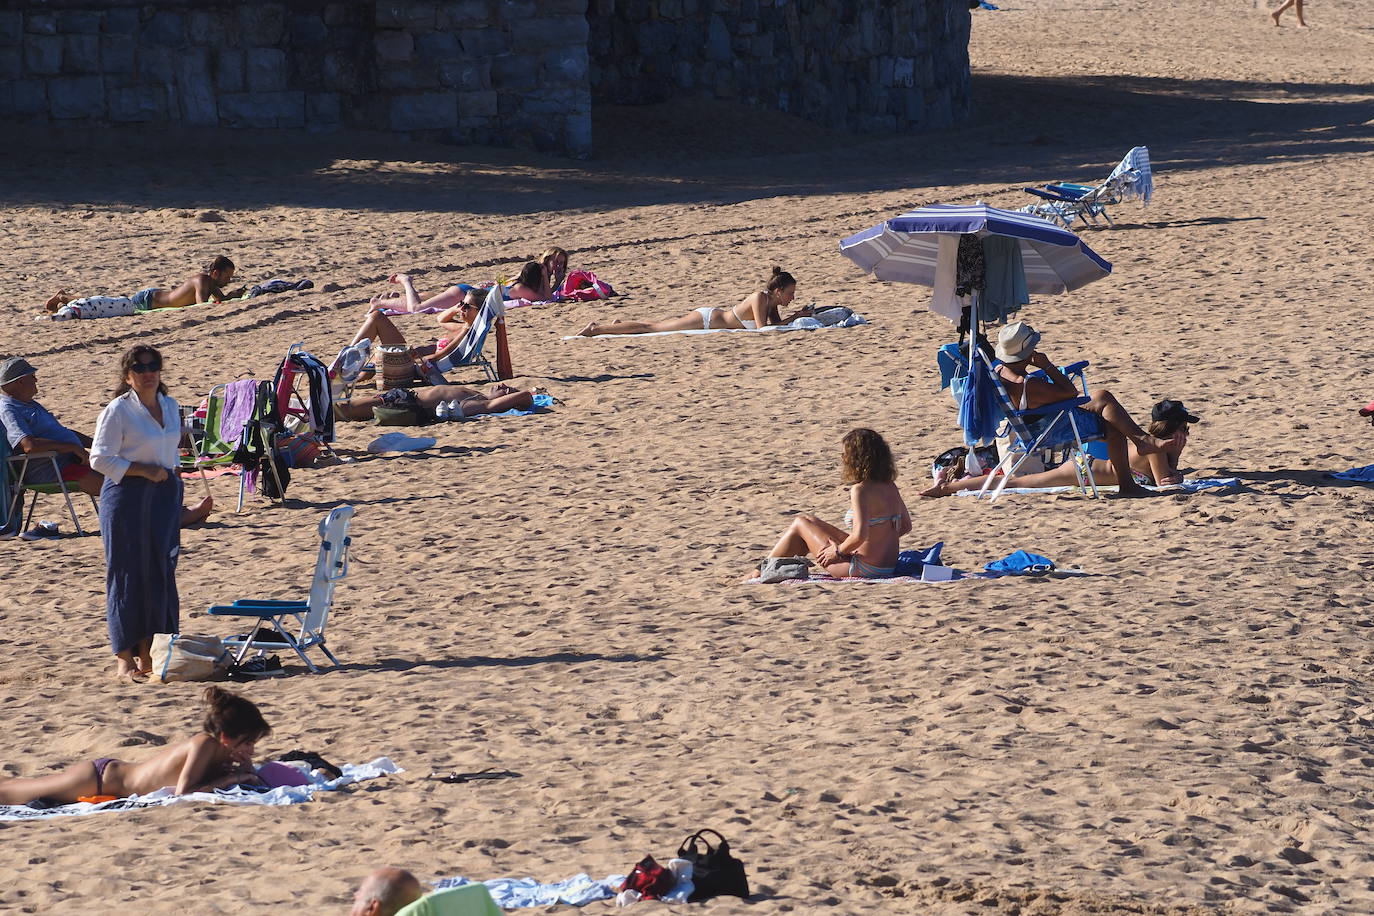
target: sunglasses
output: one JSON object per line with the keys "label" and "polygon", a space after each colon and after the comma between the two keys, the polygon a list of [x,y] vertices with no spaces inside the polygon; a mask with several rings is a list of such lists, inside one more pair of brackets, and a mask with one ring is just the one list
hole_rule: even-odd
{"label": "sunglasses", "polygon": [[161,361],[153,361],[151,362],[135,362],[130,367],[130,371],[139,374],[152,373],[161,371],[162,365]]}

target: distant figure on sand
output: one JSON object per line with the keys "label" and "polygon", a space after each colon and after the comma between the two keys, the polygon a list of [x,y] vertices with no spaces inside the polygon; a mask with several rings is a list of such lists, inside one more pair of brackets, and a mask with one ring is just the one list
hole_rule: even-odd
{"label": "distant figure on sand", "polygon": [[442,404],[457,402],[455,419],[489,413],[498,413],[513,409],[528,410],[533,404],[533,391],[520,390],[503,383],[492,384],[485,394],[470,388],[454,385],[435,385],[416,389],[396,388],[373,395],[360,396],[335,402],[335,414],[343,420],[364,421],[373,419],[373,410],[378,407],[414,411],[420,419],[432,419],[437,408]]}
{"label": "distant figure on sand", "polygon": [[[83,492],[96,497],[100,494],[105,478],[90,466],[88,450],[92,444],[91,438],[64,426],[36,400],[38,385],[35,368],[24,358],[14,357],[0,364],[0,421],[13,453],[56,452],[57,475]],[[54,483],[53,461],[36,459],[25,466],[24,482],[31,484]],[[180,524],[184,527],[204,520],[213,509],[213,500],[207,495],[194,509],[181,509]]]}
{"label": "distant figure on sand", "polygon": [[350,916],[392,916],[405,907],[424,896],[424,890],[413,874],[406,870],[394,867],[383,867],[375,870],[366,877],[354,895]]}
{"label": "distant figure on sand", "polygon": [[780,309],[791,304],[796,294],[796,282],[792,275],[775,266],[763,289],[747,296],[732,308],[700,307],[680,317],[653,322],[615,320],[609,323],[591,322],[577,333],[581,336],[595,336],[617,334],[641,334],[691,330],[736,329],[755,329],[773,325],[789,324],[797,318],[812,314],[809,306],[799,309],[785,319],[780,316]]}
{"label": "distant figure on sand", "polygon": [[[996,369],[1013,403],[1021,409],[1031,408],[1081,396],[1079,391],[1051,360],[1036,349],[1041,335],[1025,322],[1014,322],[1004,326],[999,333],[995,353],[999,363]],[[1098,389],[1090,393],[1090,401],[1082,406],[1081,410],[1094,414],[1100,419],[1107,435],[1108,450],[1121,498],[1155,495],[1136,482],[1131,472],[1129,443],[1134,445],[1139,455],[1146,456],[1161,452],[1168,448],[1181,449],[1181,433],[1176,432],[1173,440],[1159,438],[1143,431],[1108,390]],[[1030,377],[1034,369],[1042,370],[1045,377]]]}
{"label": "distant figure on sand", "polygon": [[834,576],[844,578],[885,578],[893,576],[898,557],[900,538],[912,530],[911,518],[895,483],[897,471],[891,451],[884,439],[872,429],[858,428],[847,433],[842,440],[842,480],[849,485],[851,505],[846,522],[852,530],[847,532],[809,514],[798,515],[771,551],[769,557],[813,556],[821,567]]}
{"label": "distant figure on sand", "polygon": [[72,299],[63,289],[46,301],[44,306],[54,320],[91,319],[133,316],[137,313],[162,308],[181,308],[201,303],[233,298],[242,294],[242,288],[227,293],[222,290],[234,277],[235,265],[227,256],[216,256],[200,273],[189,278],[173,289],[147,288],[127,296],[98,296]]}
{"label": "distant figure on sand", "polygon": [[[1179,470],[1180,456],[1188,441],[1190,425],[1200,422],[1199,418],[1191,414],[1181,401],[1163,400],[1154,406],[1148,433],[1158,439],[1169,440],[1164,450],[1148,455],[1141,455],[1133,443],[1129,443],[1129,458],[1134,484],[1164,486],[1183,483],[1183,476]],[[1045,472],[1012,476],[1005,485],[1009,488],[1039,488],[1078,485],[1078,478],[1073,458]],[[938,497],[951,495],[961,491],[982,489],[989,475],[953,480],[949,478],[950,467],[941,470],[933,486],[919,493],[920,497]],[[1115,469],[1110,461],[1093,459],[1092,468],[1095,482],[1100,486],[1110,486],[1119,484]]]}
{"label": "distant figure on sand", "polygon": [[1294,10],[1299,28],[1307,26],[1304,18],[1303,11],[1303,6],[1304,0],[1285,0],[1285,2],[1270,14],[1276,26],[1281,25],[1280,19],[1283,13],[1290,8]]}
{"label": "distant figure on sand", "polygon": [[163,788],[173,788],[178,795],[259,782],[251,763],[256,743],[271,731],[255,704],[243,697],[211,685],[202,695],[206,712],[202,733],[177,743],[169,744],[144,761],[134,764],[110,757],[76,764],[55,775],[0,779],[0,804],[24,805],[40,798],[67,805],[84,798],[107,799],[149,794]]}

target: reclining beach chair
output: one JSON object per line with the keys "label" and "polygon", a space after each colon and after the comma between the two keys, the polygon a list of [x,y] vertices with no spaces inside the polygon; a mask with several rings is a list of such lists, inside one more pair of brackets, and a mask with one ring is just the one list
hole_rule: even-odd
{"label": "reclining beach chair", "polygon": [[1022,190],[1042,199],[1044,203],[1028,205],[1021,210],[1045,218],[1071,229],[1074,221],[1080,218],[1084,223],[1096,226],[1099,216],[1110,226],[1115,226],[1107,208],[1125,200],[1138,199],[1147,204],[1152,196],[1153,184],[1148,147],[1133,147],[1102,183],[1095,185],[1085,185],[1066,182],[1054,182],[1038,188],[1026,187]]}
{"label": "reclining beach chair", "polygon": [[485,884],[473,883],[454,888],[445,889],[423,897],[398,911],[396,916],[503,916],[503,911],[495,904]]}
{"label": "reclining beach chair", "polygon": [[[335,439],[335,421],[328,369],[320,360],[304,349],[303,342],[297,342],[290,347],[274,378],[273,384],[276,395],[277,412],[284,426],[293,425],[307,429],[325,447]],[[303,380],[308,384],[307,392],[303,394],[298,388]]]}
{"label": "reclining beach chair", "polygon": [[[1085,373],[1088,361],[1080,361],[1061,368],[1065,375],[1080,386],[1082,396],[1024,410],[1015,406],[1000,377],[994,370],[997,360],[978,347],[974,353],[973,370],[982,373],[996,393],[1001,415],[998,421],[1001,435],[1009,443],[996,466],[989,469],[991,475],[978,494],[979,498],[991,492],[990,501],[995,501],[1011,476],[1033,455],[1047,467],[1054,467],[1072,458],[1080,486],[1097,498],[1099,494],[1092,471],[1089,444],[1104,441],[1105,437],[1099,418],[1078,408],[1089,401]],[[938,351],[943,387],[949,386],[956,403],[961,403],[969,369],[968,349],[955,344],[946,344]]]}
{"label": "reclining beach chair", "polygon": [[[239,464],[239,488],[236,512],[241,512],[247,490],[258,472],[266,465],[276,481],[278,494],[284,493],[284,485],[274,461],[276,434],[280,427],[275,418],[275,397],[271,384],[265,381],[248,379],[214,386],[207,396],[203,429],[193,429],[191,436],[192,447],[189,453],[183,453],[179,467],[184,472],[224,467],[235,463]],[[236,397],[251,397],[254,404],[241,424],[226,418],[226,409],[232,388]]]}
{"label": "reclining beach chair", "polygon": [[[3,496],[3,505],[0,509],[0,530],[10,530],[10,526],[20,522],[13,530],[17,533],[27,530],[33,516],[38,496],[59,494],[63,496],[77,536],[85,534],[74,507],[71,490],[61,478],[56,452],[49,451],[12,454],[4,427],[0,424],[0,492]],[[55,479],[53,483],[24,483],[23,479],[30,462],[50,462]],[[26,514],[23,509],[23,499],[25,492],[32,494]],[[98,516],[98,504],[94,496],[89,496]]]}
{"label": "reclining beach chair", "polygon": [[433,362],[435,369],[442,374],[463,366],[480,366],[489,381],[499,381],[499,376],[492,363],[481,353],[490,331],[504,314],[501,283],[494,285],[479,310],[470,329],[456,349],[445,357]]}
{"label": "reclining beach chair", "polygon": [[348,572],[348,554],[351,543],[348,531],[355,509],[345,504],[334,509],[319,523],[320,545],[308,598],[304,600],[240,599],[229,605],[212,606],[207,610],[210,615],[249,618],[253,625],[253,631],[222,640],[226,646],[238,647],[236,662],[241,662],[250,651],[264,652],[268,650],[287,648],[293,649],[313,674],[319,670],[305,654],[306,649],[318,647],[337,668],[340,663],[325,644],[325,633],[337,583],[346,577]]}

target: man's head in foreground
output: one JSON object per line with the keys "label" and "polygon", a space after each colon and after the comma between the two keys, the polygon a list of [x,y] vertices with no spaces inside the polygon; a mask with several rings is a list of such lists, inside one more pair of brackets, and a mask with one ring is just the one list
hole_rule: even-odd
{"label": "man's head in foreground", "polygon": [[398,911],[423,896],[424,892],[419,882],[408,870],[392,867],[383,867],[375,870],[366,877],[355,894],[350,916],[393,916]]}

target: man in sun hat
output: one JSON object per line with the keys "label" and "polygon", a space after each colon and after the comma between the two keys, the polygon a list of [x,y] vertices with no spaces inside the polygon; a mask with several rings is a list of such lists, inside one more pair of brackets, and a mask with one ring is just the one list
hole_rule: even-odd
{"label": "man in sun hat", "polygon": [[[995,352],[1000,363],[996,369],[1014,405],[1023,410],[1081,396],[1080,391],[1051,360],[1037,349],[1041,335],[1024,321],[1006,324],[999,332]],[[1080,409],[1099,417],[1106,432],[1109,457],[1119,481],[1119,495],[1126,497],[1152,495],[1153,492],[1134,482],[1130,467],[1128,442],[1134,443],[1140,455],[1151,455],[1177,444],[1178,433],[1171,439],[1163,439],[1150,435],[1137,424],[1109,390],[1097,389],[1089,393],[1089,402],[1082,405]],[[1044,376],[1031,377],[1030,372],[1042,369]]]}
{"label": "man in sun hat", "polygon": [[24,472],[24,484],[56,483],[59,474],[62,480],[72,483],[83,492],[97,496],[104,478],[90,467],[87,450],[91,444],[91,439],[64,426],[36,400],[38,385],[35,367],[22,357],[13,357],[0,364],[0,419],[12,453],[17,455],[39,452],[56,452],[56,473],[52,461],[36,460],[28,462]]}

